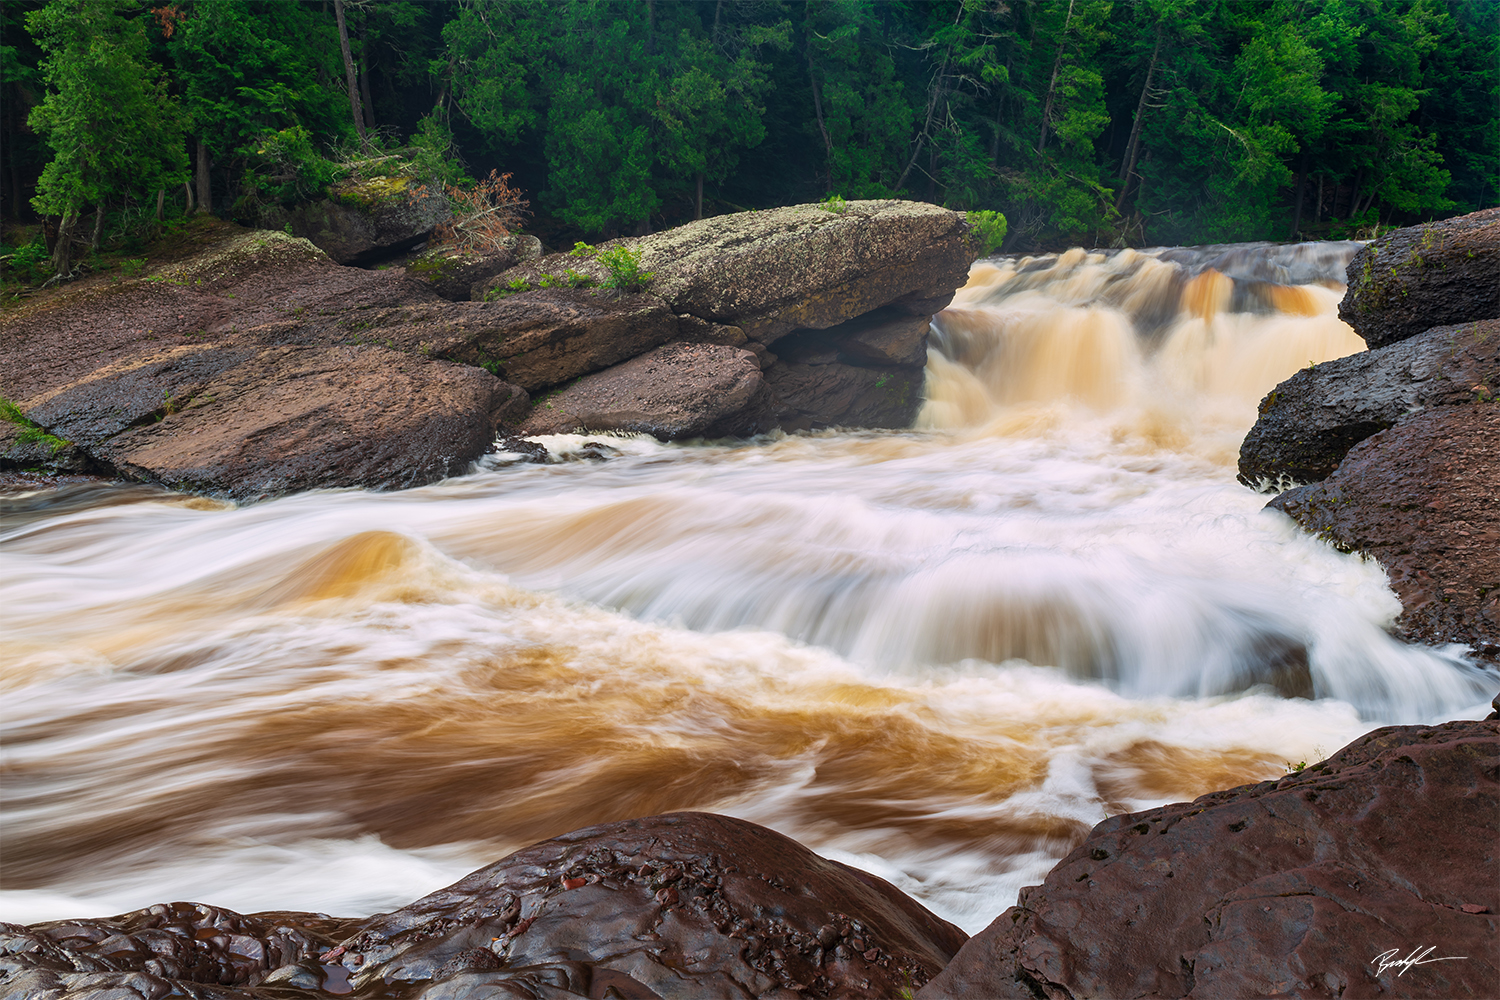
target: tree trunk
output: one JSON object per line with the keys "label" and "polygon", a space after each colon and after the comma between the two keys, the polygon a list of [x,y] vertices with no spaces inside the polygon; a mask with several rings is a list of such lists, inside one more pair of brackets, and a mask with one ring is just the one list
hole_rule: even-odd
{"label": "tree trunk", "polygon": [[101,201],[96,207],[94,225],[90,242],[90,249],[96,253],[99,249],[106,212],[106,205]]}
{"label": "tree trunk", "polygon": [[197,213],[210,213],[212,209],[210,169],[210,161],[206,144],[199,138],[196,148],[196,170],[195,172]]}
{"label": "tree trunk", "polygon": [[193,185],[188,182],[184,182],[185,200],[185,215],[192,215],[194,207]]}
{"label": "tree trunk", "polygon": [[360,97],[346,24],[344,0],[334,0],[335,13],[342,57],[346,73],[346,79],[353,120],[362,145],[367,142]]}
{"label": "tree trunk", "polygon": [[1365,171],[1362,166],[1356,173],[1350,195],[1348,207],[1348,217],[1352,222],[1356,215],[1356,210],[1358,206],[1361,186]]}
{"label": "tree trunk", "polygon": [[361,50],[359,74],[360,90],[365,125],[367,129],[373,131],[375,127],[373,112],[373,101],[371,95],[369,80],[369,64],[366,26],[363,22],[359,29],[359,39],[361,43]]}
{"label": "tree trunk", "polygon": [[1321,171],[1318,175],[1318,182],[1316,202],[1315,202],[1313,223],[1314,227],[1320,223],[1324,194],[1324,186],[1325,176]]}
{"label": "tree trunk", "polygon": [[1066,38],[1074,7],[1074,0],[1069,0],[1069,5],[1050,80],[1044,104],[1036,155],[1041,156],[1045,147],[1049,119],[1055,94],[1057,80],[1066,46]]}
{"label": "tree trunk", "polygon": [[164,212],[164,206],[166,193],[164,187],[158,190],[156,210],[156,220],[158,224],[163,220]]}
{"label": "tree trunk", "polygon": [[1115,204],[1116,211],[1122,210],[1129,190],[1139,151],[1139,145],[1148,98],[1163,38],[1163,25],[1158,22],[1156,42],[1139,99],[1131,132],[1127,145],[1126,157],[1121,173],[1122,185]]}
{"label": "tree trunk", "polygon": [[703,171],[698,171],[696,179],[695,220],[701,220],[703,217],[703,198],[704,176]]}
{"label": "tree trunk", "polygon": [[1294,213],[1289,239],[1296,239],[1299,232],[1303,206],[1307,157],[1305,152],[1301,159],[1301,164],[1296,180],[1296,197]]}
{"label": "tree trunk", "polygon": [[59,275],[65,277],[71,274],[73,236],[79,219],[78,210],[69,210],[65,214],[59,227],[52,255],[53,270]]}
{"label": "tree trunk", "polygon": [[825,145],[827,171],[826,172],[827,182],[824,193],[831,193],[832,185],[831,175],[833,150],[830,137],[826,127],[822,110],[820,92],[816,78],[812,54],[811,40],[809,37],[806,53],[811,88],[814,101],[815,113],[817,124]]}

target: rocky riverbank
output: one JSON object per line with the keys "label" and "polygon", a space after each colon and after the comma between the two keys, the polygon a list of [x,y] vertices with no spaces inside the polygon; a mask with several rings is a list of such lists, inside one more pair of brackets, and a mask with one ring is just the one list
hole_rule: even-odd
{"label": "rocky riverbank", "polygon": [[[90,280],[29,301],[0,318],[0,394],[16,405],[12,420],[0,423],[0,462],[12,467],[41,465],[111,475],[244,501],[317,487],[402,488],[458,474],[491,446],[499,429],[641,431],[672,439],[834,426],[907,427],[920,403],[927,323],[963,283],[974,254],[962,216],[928,204],[851,201],[841,213],[806,205],[716,218],[625,244],[654,276],[641,292],[605,289],[611,274],[597,260],[560,255],[532,260],[475,285],[481,301],[459,301],[449,279],[468,264],[420,257],[408,268],[366,269],[343,266],[303,238],[206,222],[195,245],[138,276]],[[502,264],[523,260],[535,250],[519,245],[498,256]]]}
{"label": "rocky riverbank", "polygon": [[1371,347],[1368,351],[1306,369],[1277,386],[1261,403],[1259,420],[1246,438],[1240,456],[1240,479],[1249,485],[1285,490],[1270,504],[1340,548],[1374,556],[1386,570],[1404,609],[1393,627],[1403,638],[1435,644],[1462,642],[1483,659],[1500,663],[1500,514],[1495,475],[1500,460],[1500,208],[1390,234],[1361,250],[1348,265],[1348,290],[1339,313]]}

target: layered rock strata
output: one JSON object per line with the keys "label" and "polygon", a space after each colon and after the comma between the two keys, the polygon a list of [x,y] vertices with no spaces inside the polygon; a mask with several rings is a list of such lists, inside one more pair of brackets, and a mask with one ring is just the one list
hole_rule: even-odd
{"label": "layered rock strata", "polygon": [[600,283],[608,277],[596,259],[541,257],[484,285],[531,274],[540,286],[486,301],[460,301],[467,277],[537,251],[526,239],[481,260],[430,253],[402,269],[368,270],[340,266],[303,238],[204,221],[188,234],[178,256],[137,277],[98,278],[43,296],[0,317],[0,393],[19,408],[20,421],[0,425],[0,464],[36,464],[120,476],[246,500],[317,487],[418,485],[464,471],[502,431],[526,419],[532,393],[549,397],[528,426],[553,430],[645,430],[669,440],[845,425],[907,427],[920,404],[927,323],[964,281],[972,253],[961,216],[935,206],[901,202],[855,202],[841,215],[810,206],[711,219],[637,242],[646,267],[658,272],[645,293],[576,287],[541,277],[577,264]]}

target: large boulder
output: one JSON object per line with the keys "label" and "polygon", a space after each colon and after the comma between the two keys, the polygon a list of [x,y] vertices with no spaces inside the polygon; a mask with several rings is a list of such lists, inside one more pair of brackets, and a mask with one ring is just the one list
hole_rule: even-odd
{"label": "large boulder", "polygon": [[452,218],[452,205],[440,190],[402,173],[389,176],[355,177],[331,186],[326,198],[285,207],[277,206],[261,213],[260,224],[267,229],[284,230],[313,243],[340,264],[365,264],[393,256],[427,240],[436,226]]}
{"label": "large boulder", "polygon": [[[932,315],[941,310],[964,283],[976,252],[968,237],[968,226],[960,214],[926,203],[899,201],[853,201],[839,213],[814,204],[712,217],[646,237],[619,242],[640,253],[642,270],[653,273],[649,288],[677,313],[738,327],[752,340],[768,345],[797,329],[825,329],[895,303],[911,315]],[[544,275],[559,276],[571,268],[602,284],[610,273],[594,258],[555,254],[507,271],[490,284],[497,286],[519,280],[537,284]]]}
{"label": "large boulder", "polygon": [[532,435],[570,432],[576,429],[649,433],[663,440],[709,437],[749,436],[769,430],[775,423],[772,395],[753,352],[724,345],[671,343],[578,381],[540,399],[518,432]]}
{"label": "large boulder", "polygon": [[1023,890],[1019,902],[968,942],[941,974],[916,993],[919,998],[1166,998],[1404,996],[1443,998],[1500,996],[1500,885],[1492,875],[1500,864],[1500,724],[1488,721],[1384,728],[1362,737],[1327,760],[1283,777],[1104,821],[1049,873],[1043,885]]}
{"label": "large boulder", "polygon": [[1492,390],[1467,404],[1418,412],[1355,446],[1333,474],[1322,482],[1286,492],[1268,505],[1287,514],[1305,528],[1344,550],[1364,552],[1381,562],[1404,608],[1396,627],[1408,639],[1433,643],[1460,642],[1472,645],[1481,656],[1500,662],[1500,505],[1496,498],[1496,470],[1500,468],[1500,402],[1496,402]]}
{"label": "large boulder", "polygon": [[1432,327],[1500,317],[1500,207],[1434,223],[1401,229],[1369,244],[1354,256],[1347,269],[1347,292],[1339,307],[1339,316],[1374,348],[1406,339]]}
{"label": "large boulder", "polygon": [[1261,401],[1258,420],[1244,440],[1239,457],[1239,481],[1254,488],[1284,489],[1329,477],[1353,445],[1420,409],[1467,404],[1500,390],[1500,320],[1486,320],[1453,326],[1433,328],[1410,339],[1306,368],[1281,383]]}
{"label": "large boulder", "polygon": [[396,996],[417,1000],[490,996],[530,1000],[541,998],[892,998],[921,986],[941,970],[965,941],[964,934],[876,876],[818,857],[788,838],[742,820],[700,813],[676,813],[586,828],[525,849],[392,913],[341,921],[315,914],[236,914],[196,904],[171,904],[108,919],[41,924],[26,928],[0,924],[0,989],[41,1000],[179,995],[291,1000],[340,993],[359,1000]]}

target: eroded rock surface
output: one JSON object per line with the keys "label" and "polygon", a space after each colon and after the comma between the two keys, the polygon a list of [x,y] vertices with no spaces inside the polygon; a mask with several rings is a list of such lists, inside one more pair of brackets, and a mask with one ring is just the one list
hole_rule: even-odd
{"label": "eroded rock surface", "polygon": [[1349,264],[1346,295],[1339,307],[1339,314],[1373,349],[1411,337],[1432,327],[1500,317],[1500,209],[1490,209],[1453,219],[1402,229],[1376,240],[1358,252]]}
{"label": "eroded rock surface", "polygon": [[1304,369],[1280,384],[1260,402],[1260,417],[1243,442],[1239,462],[1239,481],[1255,489],[1266,483],[1277,489],[1319,481],[1332,474],[1352,446],[1417,410],[1469,404],[1500,391],[1500,320],[1493,319],[1431,329],[1409,339]]}
{"label": "eroded rock surface", "polygon": [[966,936],[881,879],[817,856],[786,837],[739,819],[700,813],[677,813],[586,828],[527,848],[399,910],[352,922],[305,914],[240,915],[193,904],[171,904],[115,918],[20,927],[0,924],[0,988],[41,999],[178,995],[299,998],[351,992],[354,998],[401,997],[413,1000],[491,996],[527,1000],[571,997],[676,998],[889,998],[928,982],[958,950]]}
{"label": "eroded rock surface", "polygon": [[776,423],[772,394],[752,351],[722,345],[674,343],[662,346],[602,372],[584,377],[558,392],[542,398],[518,430],[525,435],[564,433],[577,429],[649,433],[663,440],[703,437],[749,436],[769,430]]}
{"label": "eroded rock surface", "polygon": [[266,995],[242,989],[259,985],[275,970],[317,957],[350,931],[346,923],[317,913],[262,913],[249,916],[201,904],[179,902],[158,905],[110,918],[48,922],[25,927],[0,923],[0,994],[37,1000],[67,997],[119,1000],[179,996],[224,998]]}
{"label": "eroded rock surface", "polygon": [[[1491,876],[1500,862],[1500,725],[1490,721],[1384,728],[1362,737],[1327,760],[1285,777],[1104,821],[1037,886],[1022,891],[1020,901],[967,943],[942,973],[917,993],[918,998],[1171,998],[1395,996],[1444,998],[1500,996],[1500,884]],[[1426,965],[1380,967],[1380,960],[1420,954],[1430,946]]]}
{"label": "eroded rock surface", "polygon": [[1346,551],[1362,551],[1378,559],[1404,607],[1396,627],[1408,639],[1432,643],[1461,642],[1472,645],[1482,656],[1500,662],[1500,507],[1496,487],[1500,458],[1500,403],[1492,400],[1419,412],[1357,445],[1325,481],[1286,492],[1269,504]]}

